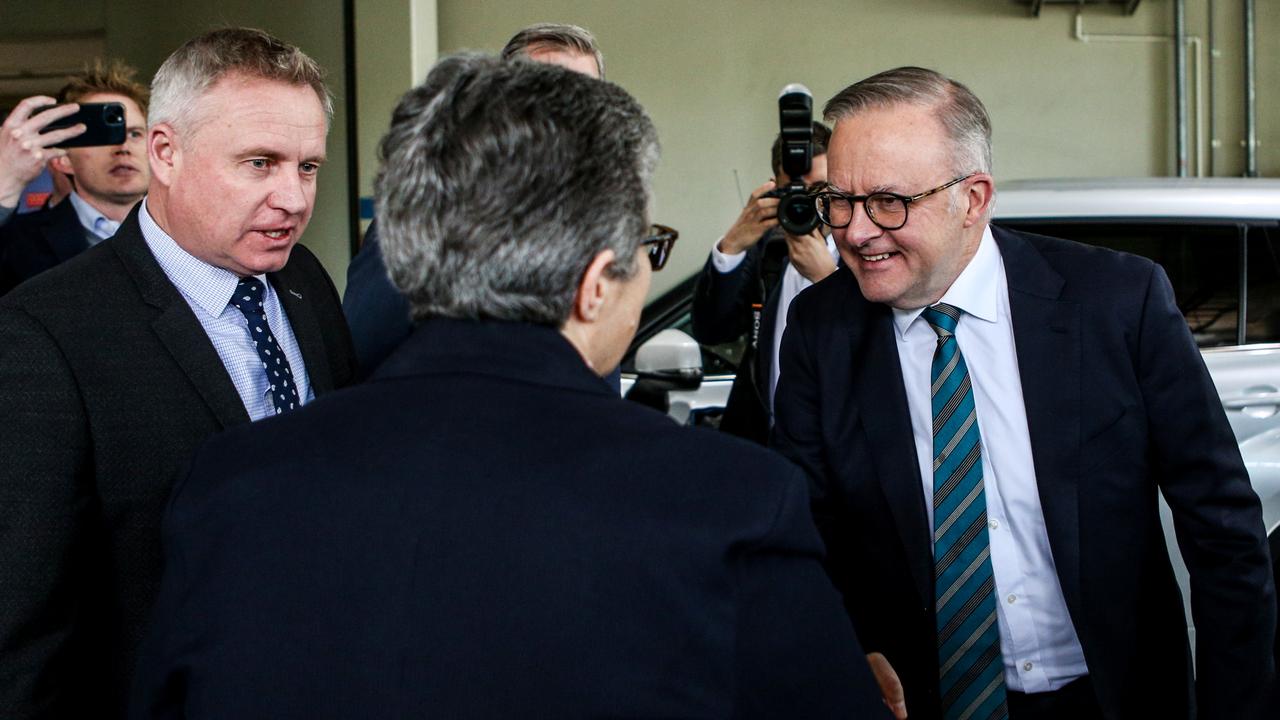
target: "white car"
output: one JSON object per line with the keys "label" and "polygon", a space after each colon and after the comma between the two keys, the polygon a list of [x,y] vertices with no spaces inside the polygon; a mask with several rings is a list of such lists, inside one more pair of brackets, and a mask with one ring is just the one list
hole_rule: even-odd
{"label": "white car", "polygon": [[[1260,497],[1274,565],[1280,587],[1280,180],[1150,178],[1023,181],[998,186],[993,223],[1014,229],[1071,239],[1146,256],[1161,264],[1170,278],[1178,303],[1202,351],[1238,441],[1255,490]],[[695,274],[647,306],[632,350],[623,361],[624,393],[641,377],[673,390],[668,391],[670,415],[687,424],[716,424],[726,402],[743,343],[700,347],[688,336]],[[1162,502],[1166,534],[1189,614],[1188,579]]]}

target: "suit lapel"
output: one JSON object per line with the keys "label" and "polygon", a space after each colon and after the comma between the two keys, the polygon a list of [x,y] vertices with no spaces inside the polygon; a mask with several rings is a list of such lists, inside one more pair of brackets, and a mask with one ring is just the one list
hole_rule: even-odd
{"label": "suit lapel", "polygon": [[861,424],[873,451],[869,453],[908,559],[910,572],[922,600],[929,601],[933,596],[932,534],[929,528],[917,456],[891,312],[886,305],[870,305],[865,317],[870,320],[866,325],[856,322],[852,328],[852,357],[858,359],[854,364],[854,387],[862,413]]}
{"label": "suit lapel", "polygon": [[250,418],[237,391],[208,336],[186,302],[168,279],[146,245],[137,219],[138,207],[135,207],[111,241],[111,246],[132,278],[143,301],[159,310],[159,314],[152,322],[153,331],[181,370],[185,373],[200,396],[224,428],[249,422]]}
{"label": "suit lapel", "polygon": [[1033,246],[1021,235],[993,226],[993,234],[999,245],[1008,280],[1013,330],[1038,490],[1050,545],[1064,595],[1072,614],[1079,618],[1082,610],[1079,579],[1079,512],[1078,491],[1080,435],[1081,367],[1080,307],[1077,303],[1058,299],[1065,281]]}
{"label": "suit lapel", "polygon": [[49,220],[41,229],[44,239],[59,263],[63,262],[87,249],[86,231],[80,224],[78,217],[69,199],[54,208],[51,212]]}
{"label": "suit lapel", "polygon": [[310,298],[305,297],[295,273],[290,272],[290,264],[280,271],[268,275],[286,314],[304,360],[309,381],[316,396],[333,389],[333,374],[329,364],[321,329],[312,307]]}

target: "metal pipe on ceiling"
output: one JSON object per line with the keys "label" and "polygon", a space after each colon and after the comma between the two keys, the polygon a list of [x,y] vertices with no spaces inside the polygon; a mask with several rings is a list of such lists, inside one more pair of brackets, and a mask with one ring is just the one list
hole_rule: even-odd
{"label": "metal pipe on ceiling", "polygon": [[1245,75],[1246,165],[1245,177],[1258,177],[1257,156],[1256,75],[1255,20],[1255,0],[1245,0],[1244,9]]}
{"label": "metal pipe on ceiling", "polygon": [[[1215,19],[1215,0],[1207,0],[1207,21],[1208,65],[1207,71],[1208,97],[1207,123],[1209,136],[1208,151],[1208,176],[1216,176],[1216,149],[1220,143],[1217,133],[1216,112],[1216,68],[1219,55],[1216,42]],[[1198,173],[1203,176],[1204,172]]]}
{"label": "metal pipe on ceiling", "polygon": [[1186,59],[1186,37],[1185,0],[1175,0],[1175,22],[1174,43],[1175,77],[1176,136],[1177,176],[1186,177],[1188,173],[1188,156],[1187,147],[1188,111],[1185,85],[1187,76]]}

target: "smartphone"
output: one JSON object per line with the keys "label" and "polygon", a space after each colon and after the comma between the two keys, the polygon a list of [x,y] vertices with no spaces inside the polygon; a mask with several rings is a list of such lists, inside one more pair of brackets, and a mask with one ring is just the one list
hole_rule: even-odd
{"label": "smartphone", "polygon": [[[54,121],[41,130],[42,134],[50,131],[64,128],[83,123],[86,127],[86,132],[51,146],[61,148],[112,145],[119,145],[125,143],[126,133],[125,109],[122,103],[116,102],[108,103],[82,103],[77,112],[67,117]],[[48,105],[45,109],[55,107]]]}

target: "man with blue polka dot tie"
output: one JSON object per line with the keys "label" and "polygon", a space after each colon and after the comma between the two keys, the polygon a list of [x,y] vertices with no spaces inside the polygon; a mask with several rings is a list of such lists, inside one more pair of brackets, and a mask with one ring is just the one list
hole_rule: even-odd
{"label": "man with blue polka dot tie", "polygon": [[122,718],[136,651],[161,578],[161,516],[175,476],[208,437],[233,427],[275,418],[355,379],[355,355],[336,291],[318,259],[298,242],[313,212],[319,167],[324,163],[331,101],[318,66],[299,49],[256,29],[227,28],[196,38],[174,52],[155,75],[145,139],[137,141],[152,171],[146,197],[126,216],[115,235],[0,297],[0,405],[14,422],[0,444],[0,571],[4,610],[0,615],[0,717],[10,720],[44,717]]}

